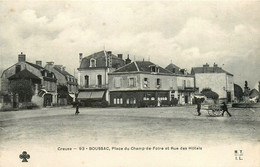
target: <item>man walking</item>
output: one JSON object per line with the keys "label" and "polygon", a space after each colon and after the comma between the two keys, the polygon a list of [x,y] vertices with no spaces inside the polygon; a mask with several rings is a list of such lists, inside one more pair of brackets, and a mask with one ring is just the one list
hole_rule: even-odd
{"label": "man walking", "polygon": [[201,114],[200,110],[201,108],[201,99],[199,98],[197,98],[197,108],[198,116],[202,115]]}
{"label": "man walking", "polygon": [[79,110],[79,104],[77,102],[75,115],[78,115],[80,113]]}
{"label": "man walking", "polygon": [[224,116],[224,111],[225,113],[226,111],[231,118],[231,115],[228,111],[228,110],[227,106],[225,102],[221,103],[223,104],[222,109],[223,111],[222,116]]}

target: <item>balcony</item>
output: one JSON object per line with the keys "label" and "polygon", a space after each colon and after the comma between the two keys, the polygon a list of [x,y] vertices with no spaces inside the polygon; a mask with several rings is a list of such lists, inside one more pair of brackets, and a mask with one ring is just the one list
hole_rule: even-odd
{"label": "balcony", "polygon": [[108,84],[103,84],[105,85],[83,85],[85,86],[80,85],[79,88],[82,89],[107,89],[108,88]]}
{"label": "balcony", "polygon": [[178,86],[178,90],[181,91],[195,91],[195,88],[193,87],[182,86]]}

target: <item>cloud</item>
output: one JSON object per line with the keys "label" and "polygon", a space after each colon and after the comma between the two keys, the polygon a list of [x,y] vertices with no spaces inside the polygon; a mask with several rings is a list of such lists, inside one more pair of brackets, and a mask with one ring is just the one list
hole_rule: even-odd
{"label": "cloud", "polygon": [[[82,52],[85,56],[103,49],[111,50],[116,53],[130,54],[131,59],[141,60],[150,58],[150,60],[164,67],[168,65],[170,61],[183,68],[189,69],[194,66],[201,66],[206,62],[210,64],[217,63],[230,72],[235,74],[235,81],[241,83],[247,79],[253,84],[258,81],[260,77],[256,75],[259,71],[258,65],[260,36],[259,23],[260,15],[258,14],[259,8],[259,3],[255,2],[155,2],[113,2],[54,1],[31,3],[27,3],[22,1],[10,2],[4,1],[1,6],[1,41],[0,45],[1,49],[1,68],[3,69],[17,62],[17,54],[22,51],[27,54],[27,60],[33,62],[36,60],[53,61],[57,64],[64,64],[71,73],[78,67],[78,53]],[[251,76],[254,70],[254,77]]]}

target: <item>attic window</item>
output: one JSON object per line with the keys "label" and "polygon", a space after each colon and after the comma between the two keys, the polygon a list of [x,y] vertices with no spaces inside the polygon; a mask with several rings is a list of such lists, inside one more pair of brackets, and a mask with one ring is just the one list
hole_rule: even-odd
{"label": "attic window", "polygon": [[175,67],[174,69],[173,67],[172,72],[175,73],[176,71]]}
{"label": "attic window", "polygon": [[150,65],[151,72],[159,72],[159,68],[157,66],[153,65],[151,67]]}
{"label": "attic window", "polygon": [[92,58],[90,60],[90,67],[96,67],[96,60]]}

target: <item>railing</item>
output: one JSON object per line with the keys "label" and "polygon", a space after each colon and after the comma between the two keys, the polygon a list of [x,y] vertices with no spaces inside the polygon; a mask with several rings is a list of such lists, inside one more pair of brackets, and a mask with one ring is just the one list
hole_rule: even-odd
{"label": "railing", "polygon": [[108,88],[108,84],[104,84],[106,85],[83,85],[85,86],[79,85],[79,88],[84,89],[85,88],[89,89],[96,88],[100,88],[100,89],[104,88]]}
{"label": "railing", "polygon": [[178,86],[178,90],[195,90],[194,87],[180,86]]}

